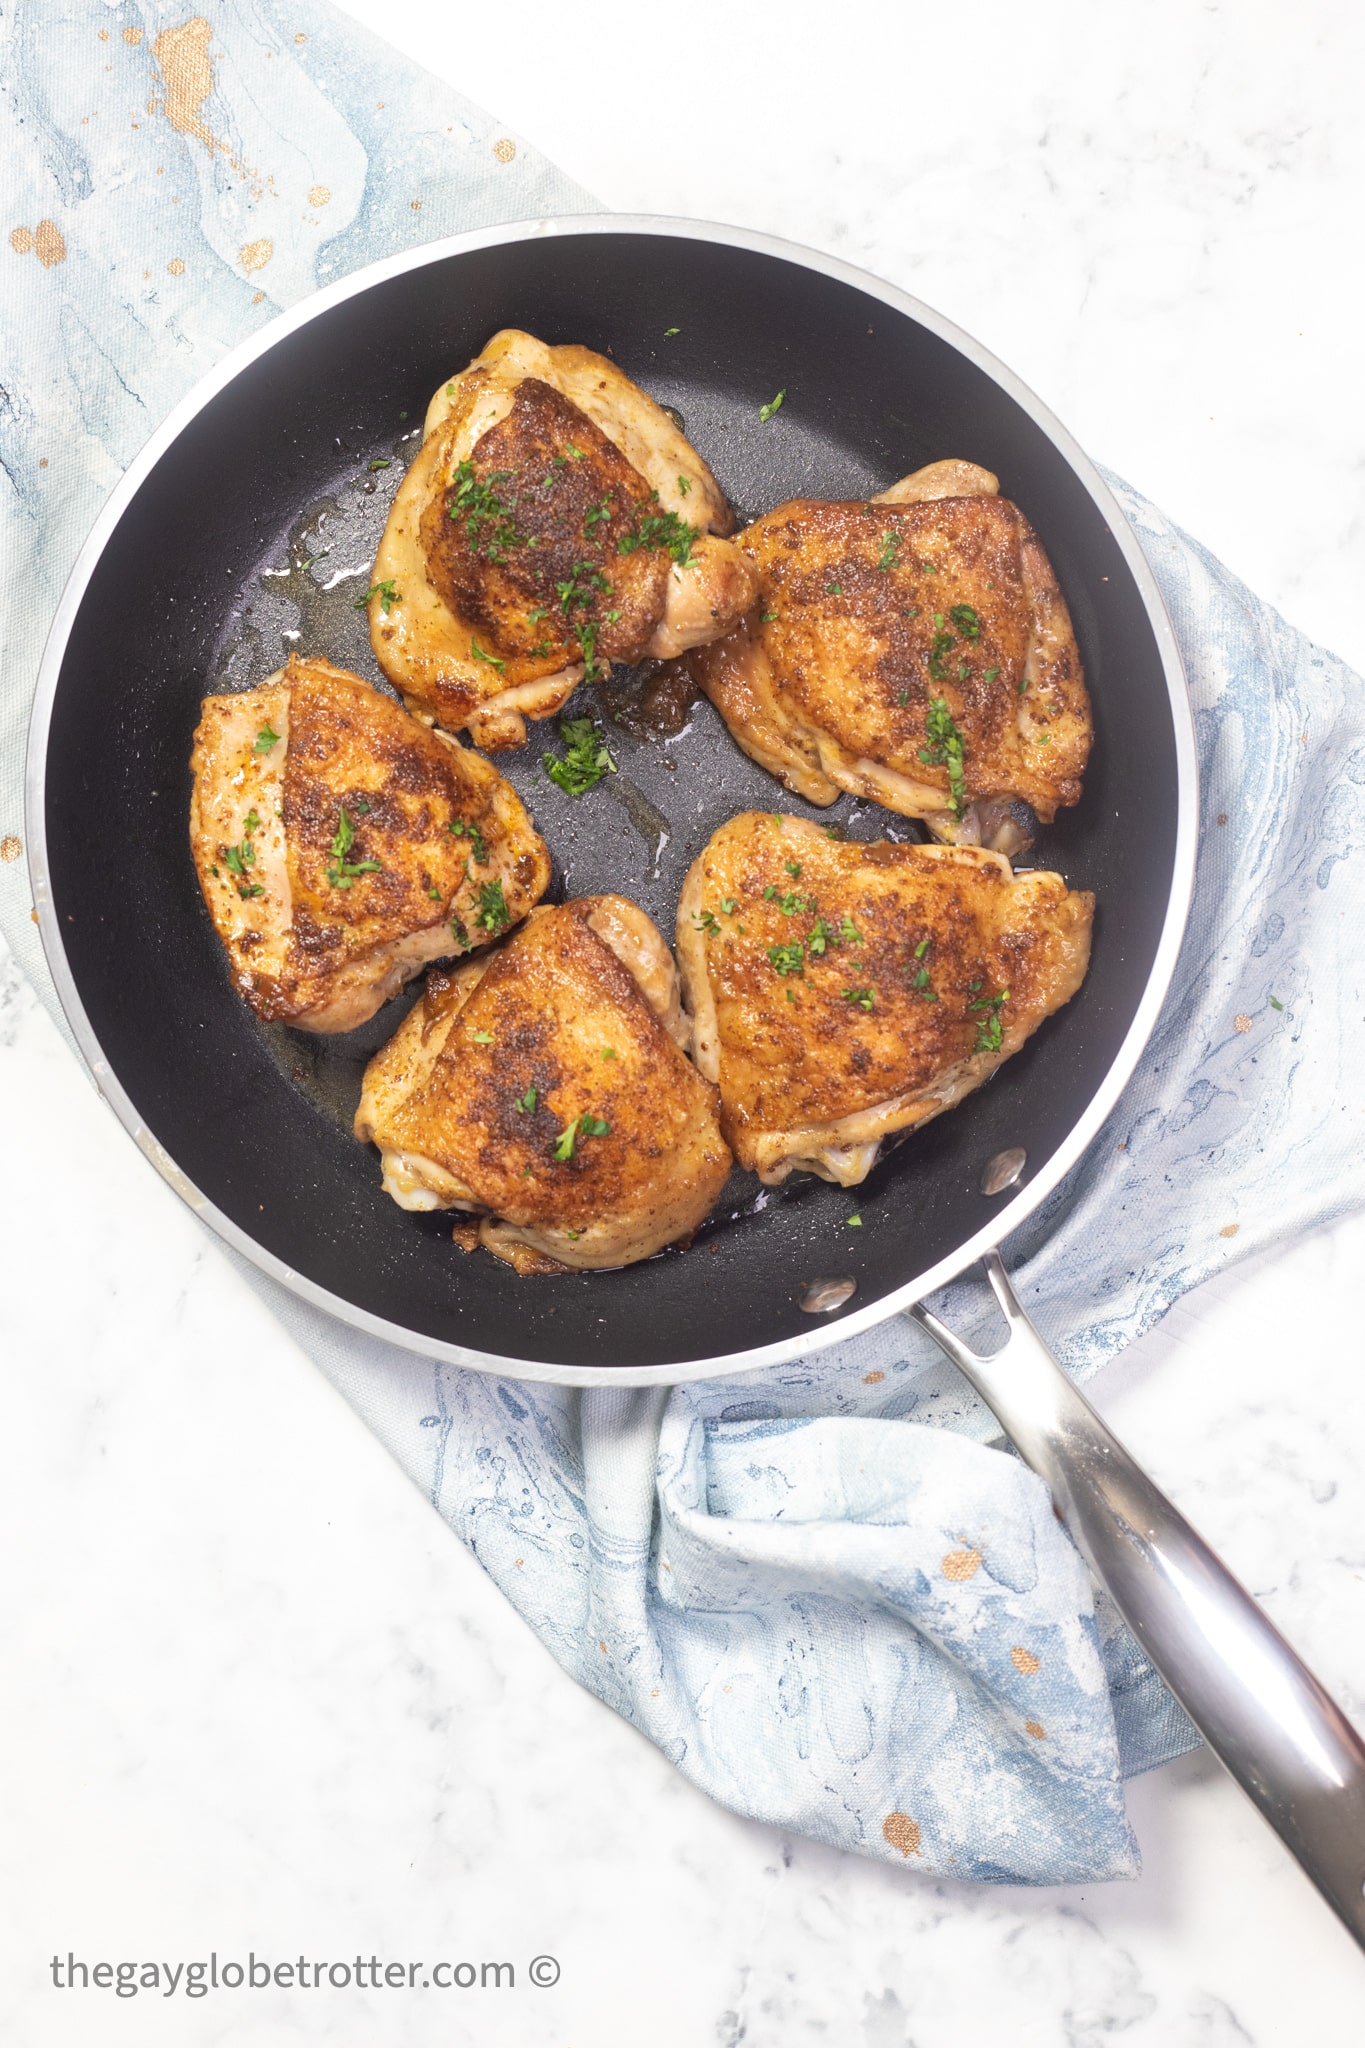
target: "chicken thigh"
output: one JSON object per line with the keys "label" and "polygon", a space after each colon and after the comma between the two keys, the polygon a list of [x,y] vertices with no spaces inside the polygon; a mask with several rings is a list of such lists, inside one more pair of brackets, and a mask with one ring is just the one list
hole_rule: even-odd
{"label": "chicken thigh", "polygon": [[580,679],[606,673],[608,662],[671,657],[729,631],[754,600],[755,574],[730,541],[734,517],[711,472],[666,413],[606,358],[577,345],[551,347],[517,330],[504,330],[430,402],[421,449],[399,488],[373,568],[370,623],[376,658],[416,714],[453,729],[466,726],[478,746],[495,750],[524,744],[526,719],[558,711]]}
{"label": "chicken thigh", "polygon": [[718,829],[689,872],[679,905],[678,950],[699,1070],[721,1087],[721,1127],[741,1164],[772,1184],[801,1169],[848,1187],[864,1179],[886,1142],[948,1109],[980,1084],[1080,987],[1088,964],[1093,897],[1042,871],[1015,876],[1006,857],[982,848],[841,842],[805,820],[748,812]]}
{"label": "chicken thigh", "polygon": [[732,1164],[717,1121],[717,1092],[684,1054],[690,1030],[680,1008],[675,963],[656,927],[634,904],[610,894],[540,909],[493,955],[429,977],[425,996],[366,1070],[355,1135],[382,1148],[385,1189],[406,1209],[461,1209],[480,1220],[456,1226],[455,1238],[471,1251],[478,1242],[524,1274],[629,1265],[692,1233],[714,1205]]}
{"label": "chicken thigh", "polygon": [[846,790],[927,822],[937,839],[1018,852],[1059,808],[1077,803],[1091,740],[1090,708],[1068,610],[1047,557],[1022,511],[998,494],[996,477],[966,462],[933,463],[868,502],[796,500],[779,506],[739,535],[737,544],[758,575],[760,599],[734,634],[689,656],[688,666],[746,752],[808,801],[826,805]]}
{"label": "chicken thigh", "polygon": [[399,987],[435,958],[468,952],[502,935],[538,901],[550,879],[548,852],[514,789],[476,752],[415,722],[389,696],[322,660],[295,660],[255,690],[205,699],[192,753],[191,847],[205,900],[229,958],[235,984],[259,1016],[316,1032],[345,1032],[368,1020]]}

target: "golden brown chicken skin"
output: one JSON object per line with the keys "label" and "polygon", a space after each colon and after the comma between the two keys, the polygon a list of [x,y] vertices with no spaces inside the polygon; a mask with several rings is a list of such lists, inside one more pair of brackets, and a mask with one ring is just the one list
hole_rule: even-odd
{"label": "golden brown chicken skin", "polygon": [[205,699],[192,753],[191,849],[208,908],[228,955],[236,985],[259,1016],[319,1032],[346,1031],[369,1019],[398,988],[435,958],[466,953],[502,935],[538,901],[550,879],[549,855],[515,791],[480,755],[414,721],[390,697],[323,660],[295,660],[254,691]]}
{"label": "golden brown chicken skin", "polygon": [[689,1031],[678,1002],[676,969],[666,944],[645,914],[623,898],[603,895],[537,911],[511,940],[490,957],[429,977],[426,994],[366,1072],[355,1135],[382,1148],[385,1188],[402,1206],[417,1209],[456,1208],[480,1220],[456,1226],[456,1238],[471,1250],[477,1241],[524,1273],[626,1266],[690,1235],[712,1208],[732,1164],[717,1121],[717,1095],[682,1050]]}
{"label": "golden brown chicken skin", "polygon": [[543,717],[558,709],[581,679],[605,674],[610,661],[672,656],[729,630],[753,601],[754,573],[729,540],[734,517],[712,474],[665,412],[607,359],[577,345],[551,347],[517,330],[504,330],[432,399],[420,452],[399,489],[372,569],[371,634],[378,661],[416,713],[453,729],[467,727],[478,745],[492,749],[524,744],[526,716]]}
{"label": "golden brown chicken skin", "polygon": [[687,663],[745,751],[809,801],[828,804],[846,790],[927,822],[940,840],[1020,851],[1039,821],[1078,801],[1091,739],[1090,709],[1070,617],[1047,556],[1020,508],[998,496],[996,478],[968,463],[942,461],[869,501],[795,500],[780,506],[740,534],[737,544],[758,574],[760,596],[747,620],[727,639],[689,655]]}
{"label": "golden brown chicken skin", "polygon": [[887,1140],[941,1113],[977,1087],[1080,987],[1088,964],[1093,897],[1042,871],[1015,876],[1005,857],[981,848],[840,842],[805,820],[748,812],[719,829],[691,869],[679,903],[678,950],[698,1067],[721,1088],[723,1130],[741,1165],[776,1183],[798,1168],[847,1186],[863,1180]]}

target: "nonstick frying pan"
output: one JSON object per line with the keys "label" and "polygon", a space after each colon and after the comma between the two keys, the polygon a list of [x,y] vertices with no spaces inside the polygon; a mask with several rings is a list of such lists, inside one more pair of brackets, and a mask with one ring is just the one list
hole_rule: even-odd
{"label": "nonstick frying pan", "polygon": [[[915,300],[837,261],[735,229],[610,217],[520,224],[437,243],[358,273],[275,322],[204,381],[155,436],[108,503],[65,592],[41,671],[30,744],[29,841],[43,941],[68,1018],[107,1098],[154,1164],[217,1232],[294,1292],[358,1327],[425,1354],[518,1377],[638,1386],[774,1365],[910,1308],[1022,1224],[1082,1153],[1115,1102],[1151,1031],[1174,966],[1192,885],[1196,802],[1192,724],[1176,647],[1150,572],[1104,482],[1047,410],[979,346]],[[743,520],[792,495],[859,497],[940,456],[986,465],[1037,528],[1068,599],[1095,708],[1096,746],[1081,805],[1045,830],[1030,858],[1098,896],[1092,965],[1082,992],[982,1089],[889,1154],[853,1200],[823,1182],[766,1191],[739,1174],[692,1247],[616,1272],[531,1281],[451,1243],[448,1219],[405,1214],[382,1193],[375,1157],[349,1134],[364,1061],[393,1031],[411,992],[358,1032],[331,1040],[260,1025],[232,991],[188,854],[189,749],[203,694],[258,683],[293,650],[322,653],[379,683],[357,597],[431,392],[503,325],[600,349],[679,416]],[[987,1266],[1014,1333],[999,1361],[977,1360],[923,1310],[917,1315],[975,1382],[1038,1470],[1178,1696],[1359,1936],[1365,1936],[1365,1754],[1327,1697],[1046,1357],[992,1256]],[[615,889],[637,900],[670,936],[683,873],[717,824],[749,807],[837,821],[853,838],[918,837],[918,827],[848,798],[823,813],[786,793],[741,754],[704,701],[677,733],[609,729],[619,774],[575,801],[539,772],[548,726],[497,765],[521,788],[556,857],[555,894]],[[1330,1789],[1351,1780],[1356,1848],[1347,1847]],[[1270,1715],[1254,1694],[1273,1668],[1285,1711]],[[1004,1152],[1024,1159],[1016,1178],[989,1169]],[[604,709],[586,689],[571,709]]]}

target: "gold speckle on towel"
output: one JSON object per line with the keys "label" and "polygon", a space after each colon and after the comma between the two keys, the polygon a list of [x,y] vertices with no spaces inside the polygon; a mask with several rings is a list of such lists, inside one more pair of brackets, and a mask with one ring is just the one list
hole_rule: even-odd
{"label": "gold speckle on towel", "polygon": [[122,30],[122,39],[131,47],[135,47],[143,41],[143,31],[140,27],[128,26]]}
{"label": "gold speckle on towel", "polygon": [[249,274],[262,268],[272,259],[274,251],[271,239],[263,238],[244,245],[239,252],[239,259],[245,271]]}
{"label": "gold speckle on towel", "polygon": [[1015,1668],[1023,1675],[1032,1676],[1040,1669],[1040,1661],[1038,1657],[1022,1646],[1014,1646],[1010,1653]]}
{"label": "gold speckle on towel", "polygon": [[171,258],[167,265],[168,273],[174,276],[180,276],[184,274],[186,266],[181,258]]}
{"label": "gold speckle on towel", "polygon": [[26,226],[16,226],[10,233],[10,244],[16,254],[25,255],[31,252],[34,246],[34,232]]}
{"label": "gold speckle on towel", "polygon": [[902,1812],[894,1811],[885,1818],[882,1828],[884,1839],[907,1859],[910,1854],[922,1855],[921,1842],[921,1829],[918,1823]]}
{"label": "gold speckle on towel", "polygon": [[982,1553],[974,1548],[968,1547],[948,1553],[942,1560],[941,1568],[945,1577],[952,1581],[965,1582],[974,1576],[982,1561]]}
{"label": "gold speckle on towel", "polygon": [[329,203],[331,196],[330,189],[324,185],[318,184],[310,188],[308,194],[308,201],[311,206],[319,208]]}
{"label": "gold speckle on towel", "polygon": [[67,255],[67,248],[63,237],[55,223],[48,219],[39,221],[34,237],[34,248],[43,266],[49,268],[65,260]]}
{"label": "gold speckle on towel", "polygon": [[502,163],[508,163],[514,160],[516,153],[516,145],[510,138],[504,137],[497,140],[493,145],[493,153],[496,160]]}

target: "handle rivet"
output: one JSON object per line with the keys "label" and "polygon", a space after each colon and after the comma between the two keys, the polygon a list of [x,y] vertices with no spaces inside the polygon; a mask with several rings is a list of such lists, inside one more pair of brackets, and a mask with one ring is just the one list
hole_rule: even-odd
{"label": "handle rivet", "polygon": [[827,1313],[839,1307],[855,1293],[856,1282],[851,1279],[818,1279],[810,1283],[799,1298],[799,1305],[803,1311],[813,1314]]}
{"label": "handle rivet", "polygon": [[983,1195],[994,1196],[1017,1184],[1025,1168],[1027,1157],[1024,1148],[1014,1147],[1000,1151],[990,1159],[983,1170],[979,1185]]}

